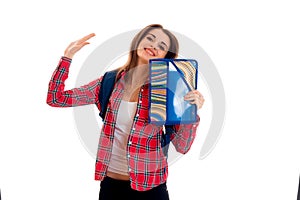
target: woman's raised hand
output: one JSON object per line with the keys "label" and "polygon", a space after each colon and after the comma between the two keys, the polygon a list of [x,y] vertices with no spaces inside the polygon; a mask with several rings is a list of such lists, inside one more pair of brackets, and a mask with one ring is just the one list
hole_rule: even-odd
{"label": "woman's raised hand", "polygon": [[95,33],[90,33],[92,34],[87,35],[82,38],[71,43],[70,44],[66,49],[64,52],[64,56],[69,58],[72,59],[75,53],[78,51],[84,46],[90,43],[86,41],[95,36]]}

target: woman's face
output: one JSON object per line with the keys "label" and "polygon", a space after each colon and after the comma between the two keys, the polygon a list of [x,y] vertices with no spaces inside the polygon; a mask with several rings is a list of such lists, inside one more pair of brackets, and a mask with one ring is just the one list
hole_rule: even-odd
{"label": "woman's face", "polygon": [[170,40],[167,34],[166,34],[160,29],[152,29],[154,30],[149,31],[139,44],[137,51],[138,59],[138,65],[143,64],[148,64],[149,60],[149,59],[158,58],[164,58],[166,55],[169,49],[170,45]]}

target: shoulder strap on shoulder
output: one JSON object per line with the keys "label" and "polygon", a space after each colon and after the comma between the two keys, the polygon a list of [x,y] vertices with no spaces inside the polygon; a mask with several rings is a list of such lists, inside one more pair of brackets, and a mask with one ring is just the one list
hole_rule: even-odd
{"label": "shoulder strap on shoulder", "polygon": [[164,155],[167,157],[168,157],[168,153],[169,145],[171,141],[171,135],[172,135],[174,131],[172,127],[172,125],[165,125],[165,133],[163,133],[161,140],[161,146],[163,150]]}
{"label": "shoulder strap on shoulder", "polygon": [[109,71],[104,74],[101,84],[99,94],[99,100],[101,109],[99,115],[102,119],[103,121],[105,116],[107,108],[107,105],[113,89],[114,87],[116,77],[117,73],[117,70],[112,70],[114,71]]}

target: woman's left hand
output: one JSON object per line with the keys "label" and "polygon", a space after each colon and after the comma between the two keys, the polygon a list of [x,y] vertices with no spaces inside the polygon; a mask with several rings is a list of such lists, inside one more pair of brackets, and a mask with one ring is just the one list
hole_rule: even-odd
{"label": "woman's left hand", "polygon": [[196,104],[198,110],[199,109],[202,107],[205,100],[203,97],[203,96],[200,92],[196,90],[193,90],[189,92],[185,95],[184,100],[190,101],[191,104]]}

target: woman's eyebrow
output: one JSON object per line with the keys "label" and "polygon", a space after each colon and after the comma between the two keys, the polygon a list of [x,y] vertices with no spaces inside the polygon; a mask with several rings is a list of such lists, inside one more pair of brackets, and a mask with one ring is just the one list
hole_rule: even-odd
{"label": "woman's eyebrow", "polygon": [[153,34],[151,33],[150,33],[148,34],[152,36],[155,38],[157,37]]}

